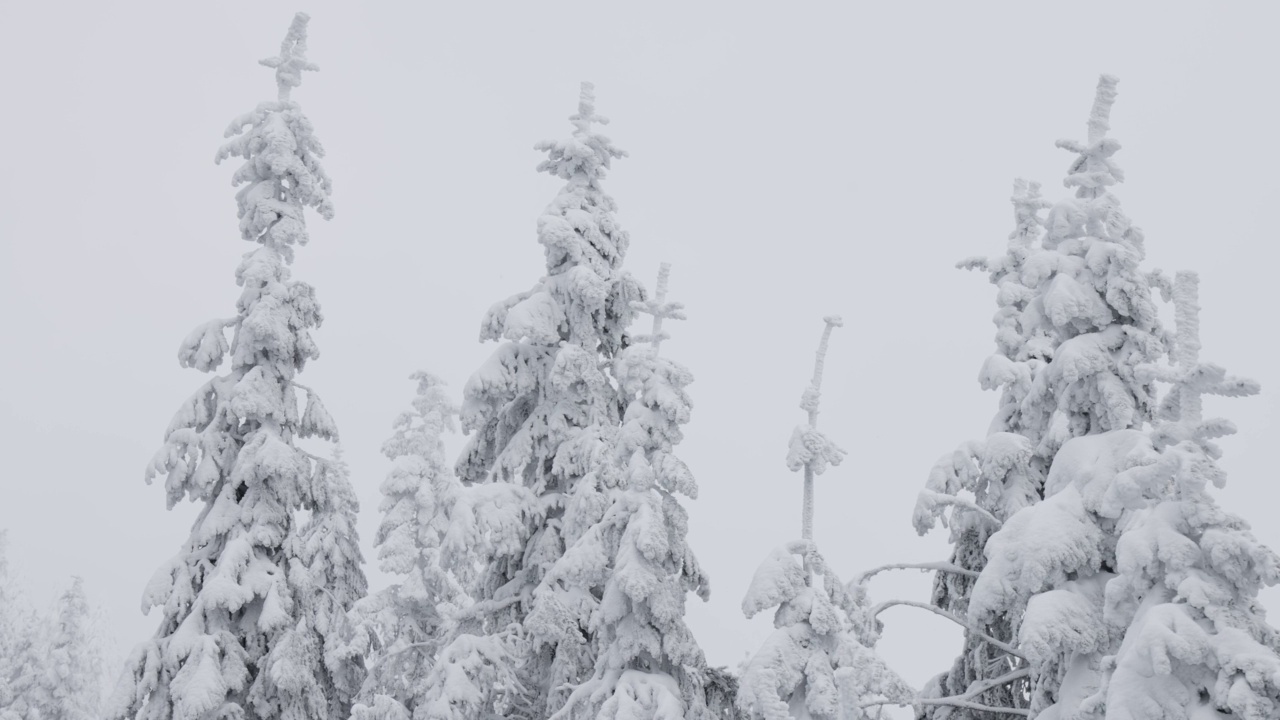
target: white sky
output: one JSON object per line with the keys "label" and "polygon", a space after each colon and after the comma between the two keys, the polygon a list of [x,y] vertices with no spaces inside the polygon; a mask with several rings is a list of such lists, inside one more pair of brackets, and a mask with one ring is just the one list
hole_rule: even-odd
{"label": "white sky", "polygon": [[[690,622],[714,664],[735,664],[768,633],[769,619],[743,620],[738,606],[753,569],[771,548],[800,534],[800,479],[782,463],[825,314],[845,316],[831,343],[821,426],[851,452],[848,462],[818,479],[817,542],[844,576],[884,562],[943,559],[944,533],[917,539],[909,521],[915,496],[936,458],[986,431],[997,400],[977,387],[976,370],[992,349],[994,294],[985,277],[952,269],[962,256],[1001,253],[1012,224],[1008,196],[1015,176],[1042,181],[1054,200],[1069,159],[1052,141],[1081,137],[1099,72],[1122,78],[1112,123],[1127,181],[1116,193],[1147,235],[1148,267],[1201,270],[1204,356],[1263,383],[1263,396],[1208,404],[1237,422],[1242,434],[1225,442],[1229,485],[1219,496],[1275,548],[1280,545],[1272,445],[1280,435],[1274,272],[1280,258],[1271,207],[1280,193],[1277,4],[787,3],[633,3],[384,4],[311,2],[310,57],[322,67],[294,91],[327,147],[338,215],[330,224],[311,216],[312,244],[300,251],[294,275],[316,286],[326,319],[317,336],[323,355],[303,373],[337,419],[362,503],[361,531],[368,559],[385,461],[377,450],[414,390],[408,373],[422,367],[447,378],[456,393],[493,348],[475,342],[487,306],[534,284],[544,268],[534,222],[559,183],[535,172],[535,141],[567,134],[580,80],[593,80],[611,135],[632,157],[617,162],[607,185],[633,238],[627,268],[651,286],[659,261],[672,261],[671,296],[689,309],[663,351],[693,370],[695,410],[682,450],[703,490],[691,507],[691,540],[714,584],[711,603],[690,599]],[[203,377],[176,364],[177,343],[198,323],[235,313],[234,265],[250,247],[238,238],[229,167],[210,162],[229,120],[275,94],[272,72],[255,61],[275,54],[295,8],[274,3],[41,3],[0,1],[0,134],[6,145],[0,171],[0,458],[0,528],[9,528],[11,560],[37,603],[48,603],[77,573],[107,616],[120,653],[151,634],[159,620],[139,614],[139,597],[153,571],[184,544],[195,506],[165,512],[163,487],[143,484],[142,473],[173,413]],[[917,609],[890,610],[881,650],[913,684],[947,668],[958,647],[959,632]],[[925,576],[878,579],[874,596],[928,597]],[[374,587],[387,580],[369,564]]]}

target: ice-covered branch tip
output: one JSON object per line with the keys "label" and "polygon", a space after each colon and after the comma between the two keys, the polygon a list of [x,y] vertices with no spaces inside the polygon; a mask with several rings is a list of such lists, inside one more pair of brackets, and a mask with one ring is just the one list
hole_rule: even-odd
{"label": "ice-covered branch tip", "polygon": [[583,81],[580,87],[580,97],[578,113],[569,118],[580,131],[589,132],[592,122],[604,125],[609,124],[609,118],[595,114],[595,104],[594,83]]}
{"label": "ice-covered branch tip", "polygon": [[275,69],[280,102],[288,102],[291,89],[301,84],[303,71],[318,71],[319,67],[306,59],[307,24],[310,18],[306,13],[297,12],[281,45],[280,54],[275,57],[259,60],[260,64]]}
{"label": "ice-covered branch tip", "polygon": [[687,319],[682,311],[684,304],[676,302],[666,303],[668,283],[671,265],[665,262],[661,263],[654,296],[651,300],[643,302],[635,301],[631,303],[632,307],[639,312],[649,314],[653,317],[652,334],[636,336],[633,340],[637,342],[652,342],[656,353],[660,347],[661,341],[670,337],[662,329],[663,320],[668,318],[678,320]]}

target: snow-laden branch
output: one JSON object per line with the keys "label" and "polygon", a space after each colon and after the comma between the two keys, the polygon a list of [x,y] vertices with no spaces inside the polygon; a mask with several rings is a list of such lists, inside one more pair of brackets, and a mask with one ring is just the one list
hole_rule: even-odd
{"label": "snow-laden branch", "polygon": [[1004,524],[990,512],[970,500],[958,496],[940,493],[926,489],[920,493],[923,497],[927,492],[933,507],[949,505],[970,510],[978,515],[998,529]]}
{"label": "snow-laden branch", "polygon": [[914,704],[941,706],[948,706],[997,713],[1001,713],[1029,717],[1030,711],[1024,708],[1008,708],[984,705],[979,703],[948,698],[922,698],[914,701]]}
{"label": "snow-laden branch", "polygon": [[871,609],[870,617],[875,618],[884,611],[894,606],[908,606],[926,610],[950,620],[980,637],[988,643],[1012,656],[1025,660],[1025,656],[1018,650],[990,635],[956,615],[943,609],[927,603],[905,600],[887,600],[876,605]]}
{"label": "snow-laden branch", "polygon": [[940,699],[944,700],[949,699],[967,701],[993,688],[1013,682],[1030,676],[1030,667],[1024,667],[1012,671],[1002,676],[974,683],[961,695]]}
{"label": "snow-laden branch", "polygon": [[971,701],[973,698],[993,688],[1011,683],[1017,680],[1029,677],[1030,671],[1026,666],[996,678],[989,679],[972,685],[964,694],[940,698],[932,698],[918,697],[905,701],[880,700],[861,703],[858,707],[871,707],[892,704],[903,706],[910,705],[925,705],[954,707],[1029,717],[1029,710],[1024,708],[1009,708],[985,705]]}
{"label": "snow-laden branch", "polygon": [[929,571],[943,572],[961,575],[977,579],[979,573],[948,562],[926,562],[924,563],[895,563],[883,565],[866,571],[857,576],[852,584],[861,585],[873,576],[885,571],[901,569],[915,569]]}

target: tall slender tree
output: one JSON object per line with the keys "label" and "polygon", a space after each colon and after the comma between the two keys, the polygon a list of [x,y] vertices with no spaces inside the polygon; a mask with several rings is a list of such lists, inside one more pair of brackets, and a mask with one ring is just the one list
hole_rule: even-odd
{"label": "tall slender tree", "polygon": [[39,709],[39,717],[54,720],[97,720],[101,701],[103,672],[101,649],[93,627],[90,607],[84,591],[81,578],[75,577],[70,588],[63,593],[58,601],[45,654],[45,669],[38,682],[37,702],[33,703]]}
{"label": "tall slender tree", "polygon": [[[331,694],[348,680],[323,661],[323,647],[298,633],[314,606],[315,585],[300,582],[301,575],[359,584],[358,572],[323,567],[327,556],[308,557],[297,514],[308,509],[315,518],[334,508],[326,463],[296,446],[300,438],[337,439],[337,429],[316,394],[294,382],[307,361],[319,355],[310,333],[322,320],[312,286],[289,277],[295,248],[309,240],[303,211],[310,206],[326,219],[332,217],[331,184],[319,163],[324,151],[290,91],[301,84],[302,72],[318,68],[306,58],[307,15],[296,15],[277,55],[261,63],[276,70],[278,97],[233,120],[216,161],[237,157],[244,160],[234,175],[241,238],[258,246],[240,262],[235,279],[242,288],[234,317],[201,324],[179,347],[180,364],[209,373],[230,357],[230,371],[203,384],[179,410],[145,476],[163,475],[170,508],[186,497],[203,505],[182,552],[160,569],[145,591],[143,608],[161,607],[161,624],[155,636],[134,651],[107,715],[142,720],[211,720],[215,718],[327,718],[342,698]],[[344,610],[353,588],[329,586],[338,608]],[[305,408],[301,410],[297,390],[305,392]]]}
{"label": "tall slender tree", "polygon": [[290,692],[302,702],[309,703],[317,717],[346,718],[365,677],[364,656],[351,648],[355,629],[347,614],[367,591],[356,523],[359,506],[349,479],[349,470],[340,446],[335,448],[332,459],[316,459],[310,518],[299,529],[286,551],[290,557],[289,578],[297,599],[298,622],[284,635],[273,671],[283,678],[292,678]]}
{"label": "tall slender tree", "polygon": [[577,578],[557,578],[545,584],[549,569],[605,514],[613,441],[624,405],[608,366],[628,341],[626,330],[635,314],[631,302],[644,299],[640,285],[621,269],[629,239],[615,217],[616,205],[601,186],[612,160],[625,155],[595,128],[607,121],[596,113],[592,85],[584,83],[570,138],[536,146],[549,155],[538,168],[566,182],[538,221],[538,238],[546,253],[546,274],[532,289],[493,306],[482,325],[481,339],[502,342],[493,355],[465,384],[462,427],[472,435],[456,467],[463,483],[500,483],[524,485],[537,500],[524,510],[524,538],[497,550],[475,590],[478,603],[489,610],[471,634],[490,638],[515,636],[528,645],[517,668],[524,693],[509,692],[506,699],[488,698],[483,702],[511,702],[510,715],[544,718],[562,708],[571,688],[591,678],[595,668],[590,617],[598,600],[580,591]]}
{"label": "tall slender tree", "polygon": [[612,366],[626,407],[613,452],[617,470],[603,477],[608,505],[602,517],[575,541],[549,571],[534,596],[576,590],[595,600],[586,627],[595,662],[594,675],[577,686],[554,718],[600,718],[604,720],[667,720],[707,718],[706,684],[708,671],[703,652],[684,621],[686,595],[691,591],[709,598],[709,584],[686,540],[688,517],[677,496],[697,497],[697,485],[691,471],[674,452],[683,435],[681,427],[690,417],[692,403],[684,388],[694,379],[687,369],[660,354],[664,319],[684,319],[681,304],[666,301],[670,265],[662,264],[652,300],[633,303],[637,311],[653,316],[652,331],[618,353]]}
{"label": "tall slender tree", "polygon": [[448,619],[470,603],[464,583],[475,574],[468,565],[474,549],[450,555],[444,551],[454,509],[462,489],[446,460],[443,433],[454,431],[457,409],[449,400],[443,381],[427,372],[416,372],[417,390],[410,409],[396,417],[393,435],[383,444],[383,452],[394,464],[381,488],[383,518],[375,538],[382,570],[401,579],[358,604],[354,613],[360,618],[360,649],[370,657],[370,670],[353,715],[360,720],[386,720],[413,716],[426,706],[427,678],[442,647]]}
{"label": "tall slender tree", "polygon": [[47,673],[46,654],[42,652],[39,621],[37,615],[28,605],[23,594],[9,571],[7,531],[0,530],[0,720],[26,720],[32,713],[32,694],[37,691],[40,678]]}
{"label": "tall slender tree", "polygon": [[976,576],[985,568],[988,539],[1016,512],[1043,499],[1045,478],[1061,446],[1074,437],[1142,426],[1154,416],[1154,380],[1138,370],[1164,356],[1164,336],[1151,295],[1150,277],[1138,268],[1144,256],[1143,234],[1124,214],[1110,188],[1124,179],[1112,158],[1120,143],[1107,136],[1117,80],[1104,74],[1099,81],[1085,143],[1059,141],[1058,146],[1077,154],[1064,181],[1076,196],[1051,206],[1040,197],[1037,185],[1020,182],[1015,185],[1015,229],[1004,257],[966,260],[960,266],[988,270],[997,289],[996,352],[985,363],[979,377],[984,388],[1002,390],[1000,408],[985,439],[967,443],[935,465],[915,510],[915,525],[922,534],[940,520],[950,527],[954,554],[934,584],[933,604],[953,618],[981,617],[981,626],[966,625],[964,648],[951,670],[939,676],[924,693],[932,699],[956,698],[975,708],[943,703],[922,706],[923,717],[980,720],[1025,712],[1030,692],[1028,671],[1022,658],[1008,652],[1022,618],[1013,611],[973,616],[970,606]]}
{"label": "tall slender tree", "polygon": [[861,591],[850,592],[826,562],[813,540],[814,478],[842,461],[846,453],[817,428],[822,378],[830,333],[843,322],[837,317],[828,317],[818,349],[812,381],[803,392],[800,405],[808,420],[793,431],[786,463],[791,470],[804,473],[801,539],[775,549],[756,571],[741,607],[747,618],[775,606],[774,631],[743,667],[737,701],[743,716],[765,720],[813,719],[818,720],[851,720],[882,717],[883,705],[902,701],[915,693],[872,652],[877,633]]}

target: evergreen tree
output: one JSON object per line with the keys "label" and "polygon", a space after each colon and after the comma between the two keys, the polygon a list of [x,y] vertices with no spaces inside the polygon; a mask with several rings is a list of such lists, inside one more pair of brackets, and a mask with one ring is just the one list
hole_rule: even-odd
{"label": "evergreen tree", "polygon": [[298,599],[298,622],[283,636],[274,671],[281,679],[279,683],[299,704],[310,706],[308,717],[347,718],[365,676],[363,656],[351,649],[354,631],[347,613],[367,591],[356,525],[358,503],[349,480],[349,469],[338,447],[331,460],[317,460],[311,489],[312,515],[291,540],[289,578]]}
{"label": "evergreen tree", "polygon": [[474,617],[473,637],[455,649],[474,659],[477,647],[487,643],[486,653],[511,643],[524,643],[517,666],[504,665],[503,673],[517,672],[522,692],[505,683],[500,697],[481,685],[482,705],[509,704],[507,715],[546,718],[564,705],[570,689],[592,677],[596,664],[590,619],[598,601],[583,590],[583,578],[557,578],[543,582],[560,557],[603,517],[608,508],[607,479],[623,401],[607,371],[616,354],[629,342],[625,332],[634,314],[631,303],[644,298],[639,284],[621,270],[629,239],[615,218],[615,204],[601,186],[612,160],[625,155],[593,127],[607,121],[595,113],[592,85],[584,83],[571,137],[537,145],[549,155],[538,167],[566,183],[538,220],[538,238],[546,253],[546,274],[532,289],[493,306],[482,325],[481,340],[502,341],[495,353],[467,382],[461,416],[463,429],[472,435],[456,467],[463,483],[521,485],[537,500],[519,510],[524,530],[494,550],[473,594],[483,612]]}
{"label": "evergreen tree", "polygon": [[1222,486],[1226,477],[1215,462],[1222,452],[1212,440],[1235,431],[1227,420],[1201,418],[1201,393],[1237,396],[1257,393],[1257,384],[1227,376],[1220,367],[1200,362],[1195,275],[1181,272],[1173,286],[1178,334],[1173,367],[1145,366],[1142,373],[1173,383],[1153,428],[1113,430],[1068,441],[1058,453],[1045,485],[1045,501],[1015,514],[990,541],[988,565],[977,582],[971,612],[976,618],[1017,607],[1024,617],[1017,637],[1031,667],[1033,717],[1136,720],[1225,717],[1259,720],[1280,714],[1280,633],[1266,623],[1257,595],[1260,588],[1280,582],[1280,558],[1253,538],[1243,520],[1219,509],[1207,486]]}
{"label": "evergreen tree", "polygon": [[878,628],[859,585],[847,589],[821,556],[813,539],[814,477],[842,461],[846,453],[817,429],[821,382],[830,332],[842,324],[839,318],[829,317],[817,352],[813,379],[802,395],[800,407],[807,412],[807,422],[793,431],[787,461],[789,469],[805,473],[801,540],[776,548],[756,572],[741,606],[747,618],[775,606],[775,630],[744,666],[738,689],[738,705],[745,716],[767,720],[798,718],[821,720],[851,720],[882,717],[882,705],[910,699],[915,693],[872,652]]}
{"label": "evergreen tree", "polygon": [[43,651],[39,622],[36,614],[27,604],[20,589],[9,573],[7,554],[7,531],[0,531],[0,720],[27,720],[38,716],[32,714],[32,695],[39,690],[40,679],[46,672],[46,655]]}
{"label": "evergreen tree", "polygon": [[31,704],[40,712],[35,716],[49,720],[97,720],[102,691],[102,660],[99,644],[93,630],[90,608],[83,590],[82,579],[75,577],[71,586],[59,599],[45,655],[45,668],[37,683],[36,701]]}
{"label": "evergreen tree", "polygon": [[985,440],[968,443],[935,465],[915,511],[915,525],[922,534],[940,520],[951,529],[952,559],[935,583],[933,604],[955,618],[981,618],[981,626],[967,626],[964,649],[950,672],[937,677],[924,694],[932,699],[961,698],[973,708],[943,702],[922,706],[922,717],[955,720],[996,718],[1004,713],[982,711],[982,707],[1025,710],[1029,692],[1054,694],[1053,680],[1033,681],[1021,658],[1008,652],[1021,621],[1018,608],[975,614],[971,606],[975,579],[991,555],[988,539],[1018,511],[1043,499],[1047,474],[1060,448],[1071,438],[1142,426],[1153,417],[1154,380],[1139,370],[1162,357],[1164,336],[1151,295],[1151,279],[1138,268],[1144,254],[1142,231],[1130,223],[1109,188],[1124,179],[1111,157],[1120,147],[1107,133],[1117,80],[1103,75],[1088,124],[1088,142],[1059,141],[1058,146],[1077,154],[1063,183],[1076,189],[1075,197],[1050,206],[1040,198],[1037,185],[1018,182],[1014,198],[1016,227],[1006,254],[1000,258],[966,260],[961,266],[988,270],[997,289],[997,351],[985,363],[979,377],[984,388],[1002,390],[1000,407]]}
{"label": "evergreen tree", "polygon": [[609,505],[600,520],[583,533],[547,573],[534,598],[576,590],[590,599],[588,653],[596,659],[593,677],[577,686],[555,718],[600,718],[608,720],[677,720],[707,717],[705,686],[708,672],[702,650],[684,622],[686,593],[694,591],[706,600],[710,587],[686,541],[688,518],[678,499],[678,493],[696,499],[697,485],[686,464],[674,453],[692,409],[685,387],[694,379],[687,369],[660,354],[663,319],[684,319],[680,304],[666,302],[669,265],[662,264],[653,300],[633,303],[638,311],[653,315],[653,330],[617,354],[612,367],[626,406],[614,451],[617,470],[601,477]]}
{"label": "evergreen tree", "polygon": [[80,578],[73,578],[72,586],[61,595],[51,616],[36,612],[27,605],[20,590],[8,574],[4,532],[0,530],[0,720],[96,720],[103,690],[104,672],[100,641],[93,626],[90,608]]}
{"label": "evergreen tree", "polygon": [[395,419],[393,436],[383,444],[383,452],[394,464],[381,488],[384,497],[379,509],[384,514],[375,539],[382,570],[402,579],[363,601],[355,609],[360,619],[359,644],[370,657],[370,671],[353,716],[362,720],[384,720],[413,717],[425,705],[426,679],[440,650],[446,619],[469,602],[464,586],[450,569],[454,559],[464,579],[474,575],[465,568],[467,553],[447,557],[443,549],[450,526],[449,511],[462,489],[446,460],[443,433],[454,431],[457,410],[449,401],[443,382],[429,373],[417,372],[410,377],[418,382],[412,408]]}
{"label": "evergreen tree", "polygon": [[[324,151],[290,92],[301,83],[302,71],[318,69],[306,59],[306,14],[297,14],[276,57],[261,62],[275,69],[279,97],[234,120],[215,159],[243,158],[234,176],[241,237],[260,246],[243,257],[235,276],[242,289],[235,317],[200,325],[180,346],[181,365],[210,373],[229,355],[231,371],[204,384],[178,411],[146,476],[164,475],[169,507],[187,497],[203,506],[183,551],[158,571],[144,594],[144,608],[159,606],[163,612],[158,633],[134,651],[107,715],[138,720],[211,720],[215,718],[324,718],[343,701],[337,694],[351,679],[347,670],[335,672],[323,657],[322,616],[344,608],[363,582],[349,557],[309,556],[307,533],[299,530],[298,511],[308,510],[317,524],[354,511],[333,500],[340,493],[325,462],[296,447],[296,441],[310,436],[336,441],[337,430],[316,394],[294,383],[295,376],[318,352],[310,333],[322,320],[312,287],[289,276],[295,246],[308,242],[304,208],[313,207],[326,219],[331,218],[330,182],[319,163]],[[326,587],[335,606],[324,612],[316,604],[317,583],[333,581],[354,585]],[[298,389],[306,393],[305,409],[299,413]]]}

